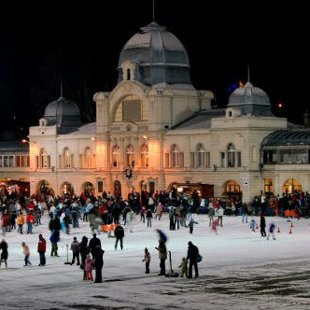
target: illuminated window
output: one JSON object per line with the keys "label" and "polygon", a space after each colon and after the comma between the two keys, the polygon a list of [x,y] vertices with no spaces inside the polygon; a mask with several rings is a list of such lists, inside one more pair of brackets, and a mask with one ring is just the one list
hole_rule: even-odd
{"label": "illuminated window", "polygon": [[46,150],[42,148],[43,149],[40,149],[39,161],[40,167],[41,168],[49,168],[50,166],[50,156],[46,154]]}
{"label": "illuminated window", "polygon": [[283,188],[283,193],[287,193],[300,192],[302,191],[302,186],[300,182],[296,179],[294,178],[290,178],[284,183]]}
{"label": "illuminated window", "polygon": [[229,193],[239,193],[241,192],[241,188],[239,183],[235,181],[231,180],[226,183],[226,192]]}
{"label": "illuminated window", "polygon": [[272,193],[273,191],[273,183],[271,178],[265,178],[264,181],[264,192],[267,193]]}
{"label": "illuminated window", "polygon": [[63,167],[66,168],[71,168],[73,165],[73,157],[70,152],[68,148],[65,148],[63,152]]}
{"label": "illuminated window", "polygon": [[148,167],[149,165],[149,154],[148,145],[144,144],[141,147],[141,154],[140,152],[141,160],[141,167]]}
{"label": "illuminated window", "polygon": [[74,193],[74,189],[72,185],[68,182],[65,182],[62,186],[62,188],[63,194],[68,195],[73,195]]}
{"label": "illuminated window", "polygon": [[84,166],[85,168],[89,168],[93,167],[93,155],[91,149],[88,147],[87,147],[84,152]]}
{"label": "illuminated window", "polygon": [[131,144],[127,146],[126,151],[126,165],[131,167],[135,165],[134,154],[134,149],[132,145]]}
{"label": "illuminated window", "polygon": [[16,155],[15,159],[15,163],[16,167],[29,167],[30,159],[29,160],[29,155]]}
{"label": "illuminated window", "polygon": [[120,147],[118,145],[114,145],[112,149],[112,166],[114,167],[118,167],[120,164]]}
{"label": "illuminated window", "polygon": [[103,192],[103,181],[99,181],[97,182],[98,192]]}

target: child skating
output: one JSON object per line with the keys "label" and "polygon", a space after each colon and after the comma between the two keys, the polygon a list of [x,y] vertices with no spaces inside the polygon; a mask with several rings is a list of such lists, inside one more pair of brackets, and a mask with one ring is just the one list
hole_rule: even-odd
{"label": "child skating", "polygon": [[144,253],[144,260],[143,258],[142,262],[145,262],[145,273],[148,274],[150,273],[150,267],[149,269],[151,258],[151,257],[150,253],[147,248],[145,248]]}
{"label": "child skating", "polygon": [[180,269],[180,277],[187,277],[188,275],[188,266],[187,261],[185,257],[183,257],[181,262],[179,266],[178,266]]}

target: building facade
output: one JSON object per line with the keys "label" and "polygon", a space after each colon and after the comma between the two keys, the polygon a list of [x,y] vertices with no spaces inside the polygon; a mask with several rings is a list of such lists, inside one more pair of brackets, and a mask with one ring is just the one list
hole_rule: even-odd
{"label": "building facade", "polygon": [[[251,202],[253,197],[262,193],[280,194],[297,190],[308,191],[310,183],[310,130],[291,124],[284,118],[275,117],[272,113],[268,95],[261,89],[248,82],[230,95],[226,110],[212,107],[213,93],[207,90],[196,90],[190,81],[190,67],[188,55],[182,43],[164,27],[152,22],[130,38],[123,48],[119,57],[117,86],[110,92],[97,92],[93,97],[96,107],[96,122],[82,125],[78,106],[73,102],[62,97],[48,104],[38,125],[29,128],[29,154],[29,168],[1,170],[1,175],[26,179],[30,182],[30,194],[47,191],[59,195],[65,193],[78,195],[86,191],[99,195],[104,191],[126,198],[133,191],[145,191],[152,192],[177,186],[181,190],[193,185],[212,186],[212,196],[237,196],[245,202]],[[288,143],[287,136],[294,137]]]}

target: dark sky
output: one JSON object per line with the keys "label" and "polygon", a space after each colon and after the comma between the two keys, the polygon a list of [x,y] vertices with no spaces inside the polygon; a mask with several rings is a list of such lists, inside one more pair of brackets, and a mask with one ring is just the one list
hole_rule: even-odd
{"label": "dark sky", "polygon": [[[25,134],[29,125],[36,125],[46,106],[49,102],[58,98],[60,94],[58,85],[52,83],[60,70],[64,80],[64,96],[69,99],[73,99],[68,88],[79,88],[78,76],[86,76],[90,99],[95,91],[112,90],[116,83],[116,68],[120,51],[128,39],[152,20],[152,0],[112,1],[84,1],[81,5],[76,1],[47,1],[21,3],[17,1],[1,9],[0,18],[0,84],[1,130],[9,130]],[[275,115],[288,116],[291,121],[302,123],[303,113],[308,106],[309,62],[308,33],[310,28],[306,9],[300,5],[296,8],[293,4],[275,3],[256,1],[235,2],[219,1],[215,4],[199,0],[188,1],[184,4],[180,1],[156,0],[155,5],[155,20],[177,36],[184,45],[190,58],[192,82],[197,89],[210,89],[215,93],[218,106],[226,106],[228,97],[227,88],[230,84],[247,80],[247,66],[250,65],[250,82],[268,92]],[[46,67],[53,55],[57,55],[57,65],[52,69]],[[282,111],[276,108],[279,102],[283,103]]]}

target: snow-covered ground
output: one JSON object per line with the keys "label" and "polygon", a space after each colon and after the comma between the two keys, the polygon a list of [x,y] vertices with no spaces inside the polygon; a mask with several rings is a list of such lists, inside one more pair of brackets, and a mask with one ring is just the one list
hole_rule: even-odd
{"label": "snow-covered ground", "polygon": [[[21,235],[14,231],[4,236],[9,245],[8,271],[0,270],[0,309],[43,309],[47,310],[66,309],[246,309],[310,309],[310,228],[308,219],[293,220],[293,228],[290,222],[282,218],[266,218],[267,224],[273,219],[280,228],[280,233],[276,233],[276,240],[267,240],[261,237],[259,231],[251,232],[248,224],[241,223],[241,217],[224,217],[224,227],[219,229],[216,236],[208,226],[208,217],[204,215],[196,216],[198,223],[194,228],[194,232],[191,236],[187,227],[170,232],[168,218],[165,214],[162,221],[153,220],[153,228],[148,228],[136,216],[132,233],[125,231],[124,246],[123,251],[114,249],[115,238],[108,238],[106,234],[100,234],[104,251],[103,283],[83,282],[82,271],[75,265],[66,265],[66,245],[71,243],[73,236],[77,236],[79,242],[84,234],[91,239],[92,234],[87,223],[80,223],[80,228],[72,229],[70,235],[62,233],[59,245],[59,257],[49,257],[50,245],[48,241],[47,266],[38,268],[39,258],[36,248],[39,232],[48,240],[50,233],[47,227],[48,219],[46,215],[43,219],[41,226],[34,227],[34,235]],[[157,227],[163,230],[168,234],[167,249],[172,252],[172,268],[177,271],[182,258],[187,252],[187,244],[190,240],[198,246],[203,259],[199,264],[200,278],[194,279],[163,277],[157,276],[159,269],[158,254],[154,247],[158,245]],[[22,240],[30,245],[32,267],[23,267]],[[150,274],[146,274],[142,260],[145,246],[149,248],[152,257]],[[69,251],[69,261],[71,261],[71,251]],[[169,260],[166,267],[169,272]]]}

